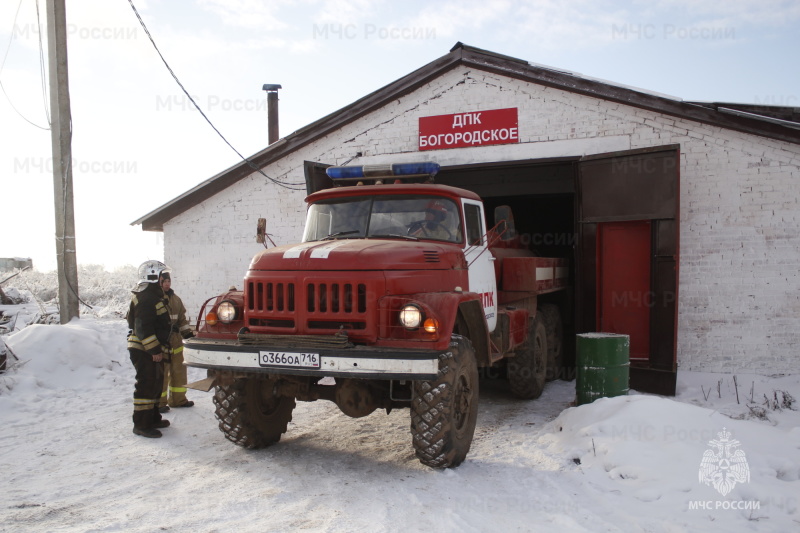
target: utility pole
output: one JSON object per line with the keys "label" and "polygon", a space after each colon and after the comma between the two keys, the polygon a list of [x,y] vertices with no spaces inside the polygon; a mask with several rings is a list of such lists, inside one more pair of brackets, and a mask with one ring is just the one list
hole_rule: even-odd
{"label": "utility pole", "polygon": [[65,0],[47,0],[47,21],[51,122],[52,153],[54,189],[57,264],[59,288],[59,303],[60,321],[63,325],[79,315],[79,307],[72,178],[71,125],[71,115],[68,82]]}

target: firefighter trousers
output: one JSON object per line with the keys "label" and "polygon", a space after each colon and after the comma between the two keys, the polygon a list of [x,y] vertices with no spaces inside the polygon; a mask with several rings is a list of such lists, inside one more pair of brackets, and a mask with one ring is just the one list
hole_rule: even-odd
{"label": "firefighter trousers", "polygon": [[136,371],[136,380],[133,398],[134,407],[133,414],[134,427],[141,429],[148,429],[161,420],[161,416],[157,409],[163,381],[163,364],[159,362],[154,362],[151,354],[137,349],[129,348],[130,359]]}
{"label": "firefighter trousers", "polygon": [[164,364],[164,374],[163,385],[159,405],[161,407],[168,405],[171,407],[181,406],[187,402],[186,394],[187,390],[186,386],[187,382],[187,370],[184,364],[183,347],[172,349],[170,361]]}

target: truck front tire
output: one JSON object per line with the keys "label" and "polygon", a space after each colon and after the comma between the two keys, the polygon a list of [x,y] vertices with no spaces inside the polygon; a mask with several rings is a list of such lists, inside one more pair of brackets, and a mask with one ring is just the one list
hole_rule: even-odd
{"label": "truck front tire", "polygon": [[215,407],[215,415],[219,422],[219,427],[227,439],[242,447],[253,449],[266,447],[278,442],[292,418],[292,412],[296,404],[294,398],[273,395],[273,382],[254,378],[239,378],[229,385],[217,386],[213,400]]}
{"label": "truck front tire", "polygon": [[449,351],[439,356],[439,370],[437,379],[433,381],[414,381],[411,410],[411,433],[417,458],[425,465],[436,468],[456,467],[463,462],[470,448],[476,425],[478,409],[478,378],[477,363],[474,350],[469,340],[459,335],[453,335]]}
{"label": "truck front tire", "polygon": [[528,331],[528,336],[525,342],[516,353],[508,362],[507,371],[510,389],[513,395],[522,399],[534,399],[540,397],[544,388],[547,369],[547,331],[541,312],[537,312]]}

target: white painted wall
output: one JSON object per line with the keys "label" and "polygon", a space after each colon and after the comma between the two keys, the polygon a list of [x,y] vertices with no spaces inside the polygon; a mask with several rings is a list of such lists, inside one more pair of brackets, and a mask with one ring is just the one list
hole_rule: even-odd
{"label": "white painted wall", "polygon": [[[269,176],[292,182],[304,182],[303,160],[341,164],[360,152],[364,155],[349,164],[432,160],[444,165],[590,154],[677,143],[681,145],[681,240],[678,351],[679,369],[702,371],[756,372],[764,374],[795,373],[799,370],[800,334],[800,146],[678,119],[627,106],[465,68],[455,68],[420,89],[263,169]],[[300,241],[305,210],[304,193],[284,190],[256,173],[164,224],[166,262],[174,269],[174,287],[195,317],[204,299],[241,283],[251,257],[262,248],[255,241],[256,219],[266,216],[269,231],[278,245]],[[518,107],[520,144],[417,152],[418,117],[501,108]]]}

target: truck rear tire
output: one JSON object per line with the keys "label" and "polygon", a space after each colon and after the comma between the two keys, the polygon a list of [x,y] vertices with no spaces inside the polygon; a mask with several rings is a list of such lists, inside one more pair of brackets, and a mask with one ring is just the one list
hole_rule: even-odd
{"label": "truck rear tire", "polygon": [[563,326],[558,306],[554,304],[543,304],[540,310],[543,316],[547,333],[547,345],[548,351],[546,380],[551,381],[563,377]]}
{"label": "truck rear tire", "polygon": [[215,407],[215,415],[219,422],[219,427],[227,439],[240,446],[250,449],[264,448],[278,442],[292,418],[292,412],[296,404],[294,398],[273,395],[271,381],[251,378],[239,378],[230,385],[216,386],[213,400]]}
{"label": "truck rear tire", "polygon": [[449,351],[439,355],[439,369],[437,379],[432,381],[415,381],[413,387],[411,410],[411,426],[412,440],[418,460],[425,465],[436,468],[456,467],[463,462],[470,448],[476,425],[479,396],[477,362],[474,350],[470,341],[465,337],[453,334]]}
{"label": "truck rear tire", "polygon": [[547,330],[541,312],[537,312],[528,331],[528,336],[525,342],[513,357],[508,360],[507,373],[511,392],[515,396],[522,399],[534,399],[540,397],[544,389],[547,366]]}

